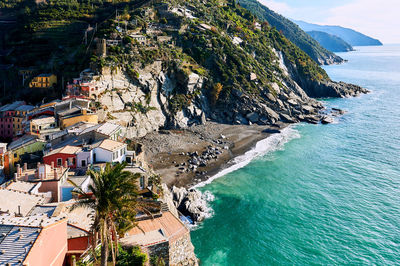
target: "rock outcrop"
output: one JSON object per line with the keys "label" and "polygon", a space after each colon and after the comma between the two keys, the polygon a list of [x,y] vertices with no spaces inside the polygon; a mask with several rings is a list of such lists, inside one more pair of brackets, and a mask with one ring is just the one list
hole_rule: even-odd
{"label": "rock outcrop", "polygon": [[188,190],[184,188],[178,188],[174,186],[171,191],[172,192],[174,204],[179,212],[181,212],[184,216],[188,216],[195,223],[200,222],[211,215],[212,210],[207,206],[208,196],[207,194],[202,194],[199,190],[192,188]]}

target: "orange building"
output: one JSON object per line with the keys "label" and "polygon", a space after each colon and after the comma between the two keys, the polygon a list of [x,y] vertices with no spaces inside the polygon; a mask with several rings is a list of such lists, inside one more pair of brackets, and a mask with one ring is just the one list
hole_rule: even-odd
{"label": "orange building", "polygon": [[29,87],[32,88],[49,88],[55,86],[57,83],[57,76],[53,74],[41,74],[41,75],[34,77],[29,84]]}

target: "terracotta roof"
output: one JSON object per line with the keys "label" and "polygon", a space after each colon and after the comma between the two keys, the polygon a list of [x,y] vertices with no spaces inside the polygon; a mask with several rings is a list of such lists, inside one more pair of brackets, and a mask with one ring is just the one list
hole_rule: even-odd
{"label": "terracotta roof", "polygon": [[125,144],[120,142],[108,139],[106,139],[102,141],[98,147],[109,151],[114,151],[124,146]]}
{"label": "terracotta roof", "polygon": [[[160,240],[159,234],[157,232],[161,233],[165,238],[171,241],[174,241],[178,238],[189,232],[189,229],[176,217],[172,213],[168,211],[163,213],[161,217],[141,221],[137,222],[138,226],[131,229],[128,233],[129,236],[135,236],[130,239],[135,241],[135,237],[139,237],[141,245],[152,245],[152,243],[158,234],[158,239]],[[147,233],[149,233],[152,232],[148,237],[147,238]],[[142,234],[144,230],[145,234]]]}
{"label": "terracotta roof", "polygon": [[43,157],[45,157],[57,154],[71,154],[71,155],[79,153],[82,149],[81,147],[66,145],[66,146],[56,149],[50,152]]}

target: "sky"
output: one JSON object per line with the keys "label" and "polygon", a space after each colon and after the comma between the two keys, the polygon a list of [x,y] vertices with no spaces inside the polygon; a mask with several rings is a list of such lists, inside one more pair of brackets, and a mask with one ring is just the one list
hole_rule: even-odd
{"label": "sky", "polygon": [[306,21],[306,22],[327,25],[336,25],[351,28],[365,34],[378,39],[387,44],[392,43],[400,44],[400,0],[258,0],[263,4],[275,11],[289,18]]}

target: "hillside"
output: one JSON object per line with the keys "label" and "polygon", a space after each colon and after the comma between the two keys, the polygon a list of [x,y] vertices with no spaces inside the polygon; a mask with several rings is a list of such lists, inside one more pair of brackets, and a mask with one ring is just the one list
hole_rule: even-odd
{"label": "hillside", "polygon": [[346,42],[353,46],[379,46],[383,44],[378,40],[351,29],[338,26],[321,25],[313,24],[302,21],[294,21],[297,25],[305,31],[316,31],[325,32],[337,36],[342,39]]}
{"label": "hillside", "polygon": [[323,47],[330,51],[335,52],[345,52],[352,51],[354,50],[352,46],[339,37],[336,36],[331,34],[319,31],[308,31],[307,34],[308,34],[314,39],[320,43]]}
{"label": "hillside", "polygon": [[310,56],[313,60],[322,65],[325,65],[338,63],[342,63],[344,60],[338,56],[324,48],[316,41],[307,34],[294,23],[288,19],[282,16],[271,10],[267,7],[263,5],[256,0],[239,0],[240,5],[250,11],[257,16],[260,20],[268,22],[271,26],[276,28],[279,31],[283,33],[283,35],[296,45]]}
{"label": "hillside", "polygon": [[[39,5],[24,13],[24,18],[20,20],[13,41],[15,52],[7,59],[14,62],[16,67],[34,66],[42,72],[55,72],[60,78],[78,75],[79,71],[90,66],[97,75],[92,81],[99,93],[91,95],[100,118],[104,120],[114,120],[129,126],[130,137],[143,136],[147,133],[160,128],[183,128],[193,124],[203,123],[205,119],[231,124],[274,124],[279,121],[288,122],[306,121],[316,123],[324,116],[320,112],[323,108],[322,104],[309,97],[345,97],[357,95],[366,91],[357,86],[331,81],[324,70],[304,52],[288,40],[276,29],[260,21],[251,13],[232,1],[214,0],[204,1],[196,0],[190,1],[177,0],[173,1],[139,1],[106,3],[91,1],[90,6],[84,0],[72,9],[69,2],[56,1],[51,5]],[[63,33],[72,32],[76,23],[84,23],[97,26],[85,29],[86,34],[75,33],[75,38]],[[23,31],[27,26],[31,30]],[[53,45],[56,40],[59,45]],[[42,57],[37,57],[38,51]],[[39,47],[48,49],[43,51]]]}

